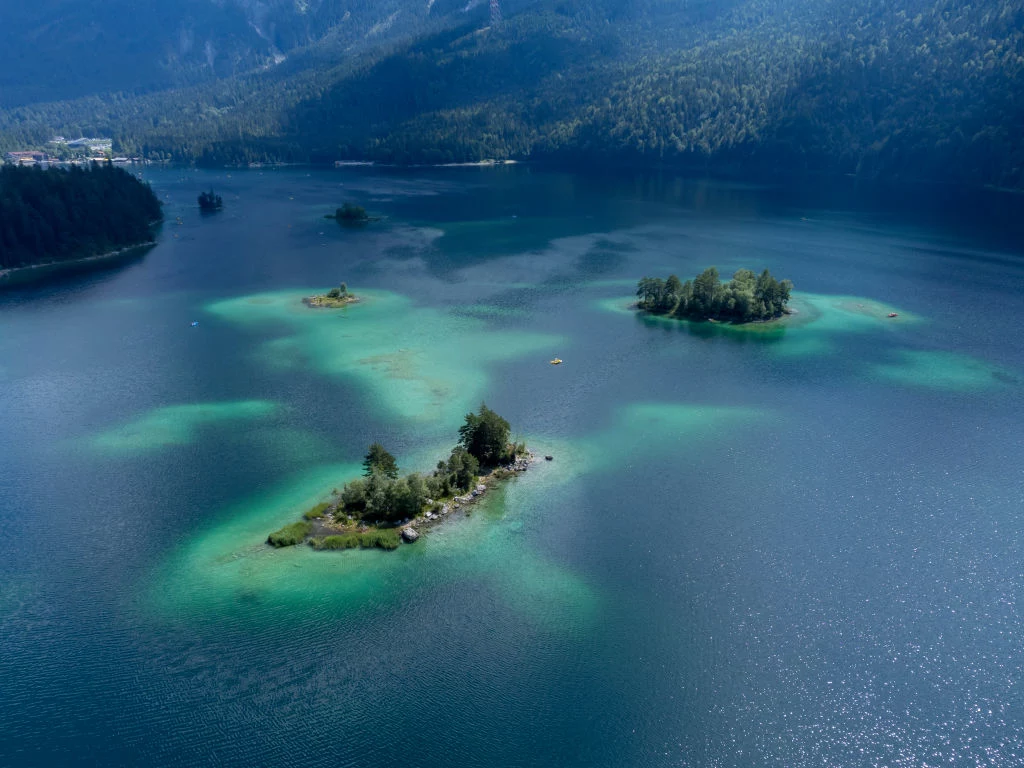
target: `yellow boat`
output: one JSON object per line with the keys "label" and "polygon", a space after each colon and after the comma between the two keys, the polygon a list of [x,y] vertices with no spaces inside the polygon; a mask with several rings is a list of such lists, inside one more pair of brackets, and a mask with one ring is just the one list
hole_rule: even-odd
{"label": "yellow boat", "polygon": [[550,361],[550,364],[554,365],[558,365],[562,363],[563,361],[559,358],[555,358]]}

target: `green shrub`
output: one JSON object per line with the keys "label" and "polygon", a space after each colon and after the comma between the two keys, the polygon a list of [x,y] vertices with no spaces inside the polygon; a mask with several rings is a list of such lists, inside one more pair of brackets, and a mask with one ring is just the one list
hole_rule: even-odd
{"label": "green shrub", "polygon": [[315,550],[341,550],[359,548],[365,549],[378,547],[387,550],[395,550],[400,544],[400,535],[398,529],[375,529],[362,533],[352,533],[328,536],[321,538],[311,539],[309,543]]}
{"label": "green shrub", "polygon": [[299,544],[307,537],[312,530],[312,525],[308,522],[297,522],[285,526],[279,530],[269,535],[267,540],[269,544],[277,548],[292,546]]}
{"label": "green shrub", "polygon": [[360,534],[360,547],[367,548],[379,547],[386,550],[393,550],[398,548],[400,544],[400,535],[398,529],[379,529]]}
{"label": "green shrub", "polygon": [[306,520],[310,520],[323,517],[331,507],[330,502],[322,502],[304,513],[304,517]]}
{"label": "green shrub", "polygon": [[335,217],[340,222],[365,222],[369,218],[366,211],[363,207],[349,203],[344,203],[341,208],[336,209]]}

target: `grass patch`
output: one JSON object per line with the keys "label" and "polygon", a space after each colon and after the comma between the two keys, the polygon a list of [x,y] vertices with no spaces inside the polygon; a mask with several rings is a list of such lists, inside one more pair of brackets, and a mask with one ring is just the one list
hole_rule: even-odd
{"label": "grass patch", "polygon": [[338,550],[351,549],[359,547],[361,538],[359,534],[348,534],[344,535],[333,535],[322,538],[317,538],[311,539],[310,544],[315,550]]}
{"label": "grass patch", "polygon": [[309,534],[312,530],[312,525],[308,522],[300,521],[285,526],[279,530],[269,535],[267,540],[269,544],[277,548],[297,545],[303,541]]}
{"label": "grass patch", "polygon": [[378,529],[361,534],[360,546],[364,548],[379,547],[386,550],[392,550],[397,549],[400,544],[400,535],[398,529]]}
{"label": "grass patch", "polygon": [[307,521],[323,517],[331,507],[330,502],[322,502],[305,512],[303,516]]}
{"label": "grass patch", "polygon": [[378,529],[360,533],[353,533],[327,536],[322,538],[311,539],[309,543],[315,550],[341,550],[359,548],[365,549],[378,547],[385,550],[396,550],[400,544],[400,535],[397,529]]}

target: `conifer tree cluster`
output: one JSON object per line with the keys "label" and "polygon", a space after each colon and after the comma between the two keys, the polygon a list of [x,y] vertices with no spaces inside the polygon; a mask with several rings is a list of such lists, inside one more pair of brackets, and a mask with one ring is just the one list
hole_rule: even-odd
{"label": "conifer tree cluster", "polygon": [[482,468],[492,468],[500,464],[514,461],[519,447],[510,444],[510,424],[483,403],[478,413],[467,414],[464,425],[459,429],[460,441],[446,460],[439,461],[434,471],[426,476],[414,472],[402,478],[396,459],[378,442],[370,446],[363,463],[363,477],[347,483],[342,490],[339,508],[340,514],[366,521],[392,523],[413,517],[420,512],[429,499],[442,499],[472,490]]}
{"label": "conifer tree cluster", "polygon": [[766,268],[759,277],[747,269],[739,269],[728,283],[722,283],[717,268],[711,266],[691,281],[682,282],[673,274],[667,279],[645,277],[640,280],[637,287],[638,307],[650,313],[699,320],[713,319],[740,323],[777,318],[786,313],[793,285],[790,280],[777,281]]}
{"label": "conifer tree cluster", "polygon": [[149,186],[127,172],[111,165],[94,163],[90,167],[65,169],[8,166],[0,167],[0,270],[83,258],[153,241],[151,225],[162,218],[161,204]]}

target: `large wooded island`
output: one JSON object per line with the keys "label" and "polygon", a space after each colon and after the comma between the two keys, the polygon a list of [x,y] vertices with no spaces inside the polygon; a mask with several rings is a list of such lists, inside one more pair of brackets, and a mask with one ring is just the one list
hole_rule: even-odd
{"label": "large wooded island", "polygon": [[777,319],[790,311],[787,307],[793,285],[790,280],[777,281],[766,268],[759,277],[747,269],[739,269],[728,283],[721,283],[717,267],[710,267],[691,281],[682,282],[673,274],[667,279],[644,277],[639,281],[636,294],[638,298],[637,308],[653,314],[698,321],[705,320],[723,322],[744,323]]}
{"label": "large wooded island", "polygon": [[111,165],[94,163],[88,168],[72,167],[68,169],[8,166],[0,167],[0,284],[33,280],[72,268],[80,268],[113,259],[133,249],[154,242],[152,226],[162,218],[161,204],[149,186],[127,172]]}

